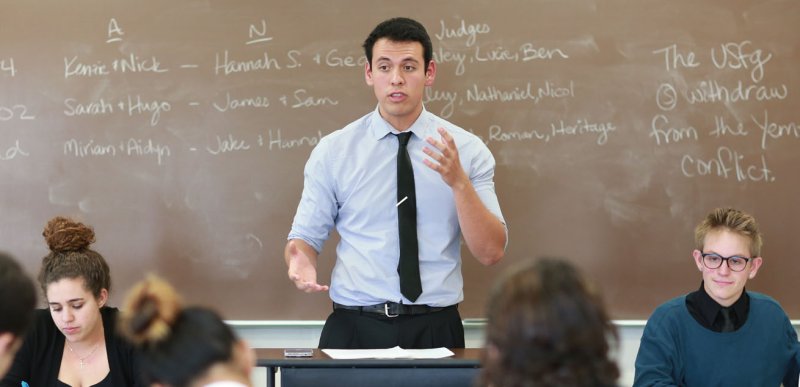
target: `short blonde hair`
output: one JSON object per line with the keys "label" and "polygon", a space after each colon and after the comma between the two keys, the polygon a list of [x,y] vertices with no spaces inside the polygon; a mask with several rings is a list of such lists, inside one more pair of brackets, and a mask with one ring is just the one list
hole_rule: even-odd
{"label": "short blonde hair", "polygon": [[702,251],[704,247],[704,242],[705,238],[709,232],[722,229],[730,231],[746,237],[750,240],[750,251],[751,257],[760,257],[763,242],[759,227],[754,217],[748,213],[732,208],[716,208],[709,213],[706,217],[695,229],[695,244],[697,249]]}

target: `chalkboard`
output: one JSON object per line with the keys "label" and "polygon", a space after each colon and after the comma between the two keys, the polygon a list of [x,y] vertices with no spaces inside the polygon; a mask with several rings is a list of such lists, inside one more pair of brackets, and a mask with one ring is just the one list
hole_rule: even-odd
{"label": "chalkboard", "polygon": [[[97,248],[111,263],[114,285],[112,301],[118,305],[124,291],[147,271],[157,272],[176,284],[189,301],[219,307],[229,319],[276,320],[323,320],[331,308],[327,294],[302,294],[288,281],[281,252],[301,193],[303,165],[318,139],[374,109],[377,101],[364,81],[361,42],[376,23],[393,16],[409,16],[424,22],[432,36],[439,69],[436,83],[425,95],[427,109],[475,133],[485,141],[497,159],[496,186],[511,236],[504,263],[484,268],[464,251],[465,301],[460,308],[464,317],[481,317],[488,288],[499,272],[514,261],[543,255],[568,257],[581,267],[602,289],[615,319],[643,319],[662,301],[698,288],[701,279],[691,259],[694,226],[712,207],[733,205],[756,215],[765,233],[764,267],[747,288],[777,297],[793,318],[800,318],[798,251],[800,139],[800,71],[800,1],[639,0],[359,1],[69,0],[0,1],[0,159],[2,207],[0,246],[21,258],[32,274],[47,251],[40,230],[55,215],[71,215],[97,228]],[[328,242],[320,260],[321,281],[329,281],[336,236]]]}

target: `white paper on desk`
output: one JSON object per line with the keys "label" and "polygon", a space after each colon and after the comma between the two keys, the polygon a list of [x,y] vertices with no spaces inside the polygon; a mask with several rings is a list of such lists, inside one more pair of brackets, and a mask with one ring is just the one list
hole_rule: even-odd
{"label": "white paper on desk", "polygon": [[455,354],[446,348],[420,349],[403,349],[398,346],[392,348],[384,349],[323,349],[321,350],[333,359],[438,359],[452,356]]}

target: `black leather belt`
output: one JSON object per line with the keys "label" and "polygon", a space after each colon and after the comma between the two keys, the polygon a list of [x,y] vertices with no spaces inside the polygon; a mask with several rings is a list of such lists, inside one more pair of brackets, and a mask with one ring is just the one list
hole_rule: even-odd
{"label": "black leather belt", "polygon": [[458,305],[453,305],[445,307],[433,307],[426,305],[409,305],[390,302],[366,306],[349,306],[340,304],[333,302],[333,309],[340,309],[358,311],[365,313],[379,314],[388,317],[396,317],[402,315],[418,315],[432,313],[444,310],[450,308],[456,307]]}

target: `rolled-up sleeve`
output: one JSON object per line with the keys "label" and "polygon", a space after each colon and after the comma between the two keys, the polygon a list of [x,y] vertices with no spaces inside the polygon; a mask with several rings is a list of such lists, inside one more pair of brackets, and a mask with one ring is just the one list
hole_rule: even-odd
{"label": "rolled-up sleeve", "polygon": [[322,249],[323,244],[327,240],[334,225],[338,210],[334,186],[328,169],[327,150],[325,139],[312,151],[304,170],[304,185],[301,197],[288,239],[301,239],[310,245],[319,253]]}

